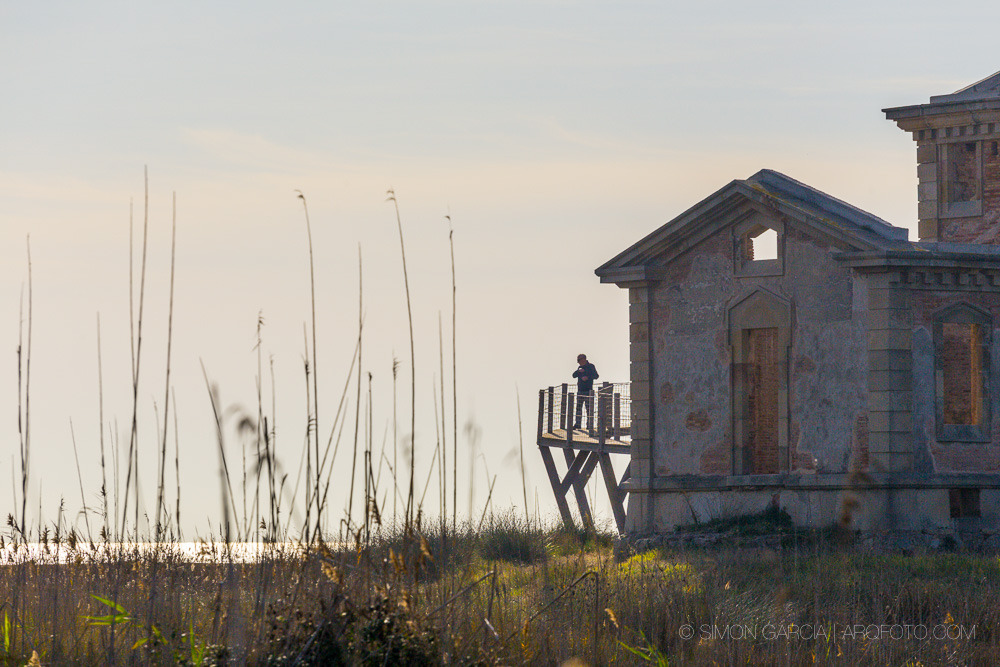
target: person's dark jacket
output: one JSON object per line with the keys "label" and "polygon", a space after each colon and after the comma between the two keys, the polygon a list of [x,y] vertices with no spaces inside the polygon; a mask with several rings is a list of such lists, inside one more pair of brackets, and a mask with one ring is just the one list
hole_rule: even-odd
{"label": "person's dark jacket", "polygon": [[589,362],[578,368],[573,374],[573,378],[577,378],[578,388],[578,393],[588,393],[592,391],[593,387],[593,381],[599,377],[595,365]]}

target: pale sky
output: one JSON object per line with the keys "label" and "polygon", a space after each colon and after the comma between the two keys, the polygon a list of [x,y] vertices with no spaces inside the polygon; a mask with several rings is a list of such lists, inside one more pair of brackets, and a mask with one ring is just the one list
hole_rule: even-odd
{"label": "pale sky", "polygon": [[[128,316],[129,206],[133,201],[140,238],[144,164],[150,173],[150,228],[139,421],[143,507],[154,512],[154,455],[164,394],[171,193],[177,192],[177,263],[171,381],[177,395],[183,528],[204,535],[219,524],[217,449],[200,361],[220,388],[222,401],[255,412],[255,324],[262,312],[265,359],[275,366],[279,457],[295,482],[305,428],[303,325],[309,321],[308,255],[299,189],[309,197],[317,270],[321,433],[329,433],[357,333],[358,245],[363,257],[365,328],[363,370],[373,374],[375,448],[379,452],[392,412],[392,358],[400,359],[400,438],[409,424],[409,345],[396,222],[384,192],[394,186],[402,214],[416,330],[418,480],[425,479],[436,439],[431,387],[439,380],[439,312],[449,355],[451,304],[447,213],[454,220],[458,291],[459,425],[471,422],[482,432],[474,466],[476,517],[483,507],[489,475],[498,477],[492,503],[501,508],[521,504],[515,388],[520,390],[530,502],[551,518],[555,508],[534,442],[538,388],[571,380],[576,354],[585,351],[607,381],[628,380],[627,295],[597,281],[594,268],[734,178],[773,168],[911,230],[916,226],[916,176],[913,141],[880,114],[884,107],[920,103],[996,72],[995,31],[1000,9],[995,3],[627,2],[165,3],[1,3],[0,7],[0,315],[0,514],[15,510],[9,479],[18,474],[17,359],[19,304],[27,282],[26,238],[30,235],[33,281],[30,522],[55,520],[62,497],[69,520],[84,527],[70,429],[74,425],[87,504],[97,507],[100,488],[96,318],[101,314],[106,447],[117,433],[124,459],[131,413]],[[331,487],[331,508],[346,506],[354,407],[352,386],[348,420]],[[468,513],[469,438],[460,433],[460,514]],[[449,459],[451,450],[450,357],[445,362]],[[428,495],[428,512],[437,513],[436,480]],[[239,461],[239,443],[229,439],[230,461]]]}

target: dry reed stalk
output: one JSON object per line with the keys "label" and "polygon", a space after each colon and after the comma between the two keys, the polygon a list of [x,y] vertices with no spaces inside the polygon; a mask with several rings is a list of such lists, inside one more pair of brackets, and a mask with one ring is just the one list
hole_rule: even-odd
{"label": "dry reed stalk", "polygon": [[91,530],[89,522],[89,514],[86,502],[81,470],[79,460],[74,428],[71,417],[69,421],[70,424],[71,438],[80,491],[84,517],[88,533],[88,541],[93,542]]}
{"label": "dry reed stalk", "polygon": [[[348,371],[345,378],[345,382],[334,418],[330,436],[324,450],[323,459],[319,466],[321,472],[326,470],[328,456],[331,471],[338,453],[343,429],[346,422],[346,414],[344,409],[351,378],[354,372],[355,363],[360,364],[360,339],[355,348]],[[330,483],[330,476],[328,474],[322,495],[321,502],[325,506],[327,493]],[[333,452],[331,457],[330,450],[333,446]],[[336,441],[334,438],[336,433]]]}
{"label": "dry reed stalk", "polygon": [[357,343],[358,351],[356,407],[351,472],[351,479],[349,491],[347,517],[347,529],[349,535],[351,528],[351,524],[353,520],[353,504],[357,454],[360,421],[361,387],[361,380],[362,364],[361,359],[363,323],[363,278],[361,248],[359,243],[358,251],[359,269],[359,300],[358,323],[358,339]]}
{"label": "dry reed stalk", "polygon": [[[148,168],[144,167],[144,217],[142,251],[142,258],[140,272],[139,305],[133,342],[132,364],[133,368],[132,422],[128,455],[129,465],[126,481],[121,533],[124,534],[128,510],[128,496],[134,463],[136,477],[135,492],[135,537],[138,541],[139,518],[138,471],[138,453],[137,449],[138,425],[138,391],[140,372],[145,279],[148,235],[149,207]],[[132,263],[132,221],[130,217],[130,325],[132,318],[132,286],[133,282]]]}
{"label": "dry reed stalk", "polygon": [[406,525],[411,524],[413,517],[414,482],[416,455],[415,424],[415,349],[412,310],[406,265],[405,246],[397,198],[393,189],[391,187],[387,192],[388,196],[387,200],[392,202],[394,207],[399,235],[407,306],[411,355],[411,428],[410,433],[411,437],[410,478],[406,510]]}
{"label": "dry reed stalk", "polygon": [[[394,354],[392,365],[393,391],[393,460],[392,465],[393,483],[394,487],[398,488],[398,479],[397,475],[398,463],[398,431],[397,408],[397,383],[399,362]],[[393,496],[393,523],[395,527],[398,520],[397,513],[397,501],[395,493]]]}
{"label": "dry reed stalk", "polygon": [[456,323],[457,317],[456,298],[457,290],[454,253],[453,230],[451,217],[449,213],[446,217],[449,223],[449,241],[451,261],[452,287],[452,367],[453,389],[453,505],[452,528],[454,533],[456,529],[457,511],[457,445],[458,441],[457,414],[457,362]]}
{"label": "dry reed stalk", "polygon": [[441,459],[439,463],[439,490],[440,496],[439,521],[443,533],[446,527],[447,507],[447,442],[446,435],[445,390],[443,341],[443,332],[441,314],[439,309],[438,314],[439,336],[440,391],[441,403]]}
{"label": "dry reed stalk", "polygon": [[[311,232],[311,227],[305,194],[297,189],[298,197],[302,200],[305,217],[307,231],[310,266],[312,344],[313,398],[313,431],[315,443],[315,453],[317,464],[317,468],[315,484],[315,497],[318,503],[321,474],[318,463],[319,455],[318,367],[316,321],[316,308],[313,246]],[[316,524],[320,524],[321,507],[317,506],[316,511],[317,515]]]}
{"label": "dry reed stalk", "polygon": [[241,440],[239,449],[241,454],[242,476],[242,501],[243,519],[242,530],[243,534],[247,534],[249,530],[248,526],[247,501],[247,478],[246,455],[246,448]]}
{"label": "dry reed stalk", "polygon": [[526,524],[530,526],[530,520],[528,512],[528,506],[526,486],[526,480],[524,455],[523,440],[523,428],[521,414],[521,407],[519,395],[519,391],[515,383],[515,393],[517,405],[519,446],[520,460],[520,469],[522,485],[525,518]]}
{"label": "dry reed stalk", "polygon": [[173,413],[174,417],[175,449],[175,470],[176,492],[175,518],[178,542],[182,540],[181,517],[180,507],[181,503],[181,489],[179,471],[179,435],[177,409],[175,392],[171,388],[171,396],[174,405],[174,409]]}
{"label": "dry reed stalk", "polygon": [[368,371],[368,388],[366,406],[366,415],[365,440],[366,444],[365,455],[365,473],[366,477],[365,486],[365,545],[370,543],[371,519],[374,516],[378,525],[381,526],[381,518],[377,503],[377,488],[372,467],[372,430],[373,426],[372,421],[373,412],[372,399],[372,373]]}
{"label": "dry reed stalk", "polygon": [[121,540],[122,534],[118,527],[117,517],[119,513],[120,481],[120,447],[117,418],[115,417],[113,426],[109,426],[109,432],[112,438],[113,450],[114,457],[113,462],[114,488],[114,522],[115,538],[116,542]]}
{"label": "dry reed stalk", "polygon": [[103,373],[101,346],[100,314],[97,313],[97,350],[98,374],[99,429],[100,459],[102,478],[101,494],[103,501],[103,514],[104,522],[103,531],[105,540],[110,539],[108,495],[106,473],[104,427]]}
{"label": "dry reed stalk", "polygon": [[22,490],[21,497],[22,501],[20,531],[23,542],[27,543],[26,509],[30,462],[30,370],[32,314],[32,279],[30,249],[30,237],[26,240],[27,250],[28,284],[28,326],[27,349],[24,349],[22,340],[24,323],[23,312],[23,303],[24,293],[22,287],[21,302],[19,317],[19,339],[17,351],[18,361],[18,386],[19,390],[18,399],[19,406],[18,425],[20,444]]}
{"label": "dry reed stalk", "polygon": [[[254,507],[255,511],[254,526],[259,540],[259,524],[258,519],[259,477],[264,464],[261,454],[261,442],[265,443],[265,458],[267,454],[267,444],[263,433],[266,428],[262,402],[262,354],[261,350],[262,344],[261,330],[264,322],[262,311],[259,311],[257,316],[255,349],[257,360],[257,372],[255,378],[255,386],[257,397],[257,415],[255,425],[256,478]],[[269,457],[266,461],[270,471]],[[273,514],[273,502],[270,509]],[[269,521],[273,518],[269,515]],[[269,474],[268,480],[272,479]]]}
{"label": "dry reed stalk", "polygon": [[204,378],[209,395],[215,424],[220,457],[220,491],[222,495],[222,505],[224,525],[224,538],[227,546],[231,543],[230,512],[231,507],[233,519],[237,519],[237,514],[232,491],[229,471],[225,451],[222,418],[218,403],[218,388],[210,383],[203,360],[201,366]]}
{"label": "dry reed stalk", "polygon": [[171,256],[168,319],[167,332],[166,365],[164,401],[163,432],[161,442],[160,472],[156,513],[156,539],[158,543],[162,537],[161,530],[161,510],[165,510],[164,501],[164,494],[167,439],[169,415],[171,358],[173,314],[174,306],[174,289],[176,242],[176,192],[173,192],[172,200]]}
{"label": "dry reed stalk", "polygon": [[[270,443],[270,452],[271,460],[276,467],[278,463],[276,443],[277,443],[276,433],[277,433],[276,389],[274,377],[274,360],[272,355],[269,359],[272,397],[272,404],[270,430],[268,432],[268,439]],[[280,509],[281,495],[280,490],[274,488],[274,479],[272,476],[271,486],[274,497],[274,514],[273,521],[275,528],[275,540],[277,540],[280,523]]]}
{"label": "dry reed stalk", "polygon": [[431,464],[428,470],[428,473],[418,507],[419,512],[421,513],[426,496],[435,467],[439,467],[439,457],[441,446],[440,432],[438,429],[436,418],[437,408],[436,378],[432,377],[431,391],[434,402],[434,408],[436,435],[436,446],[431,458]]}
{"label": "dry reed stalk", "polygon": [[[311,522],[312,500],[311,489],[312,481],[312,466],[311,441],[314,422],[312,410],[311,399],[310,377],[311,369],[308,348],[308,336],[304,323],[303,326],[304,352],[303,360],[305,380],[307,416],[305,439],[305,464],[306,468],[305,501],[305,520],[301,531],[309,542],[309,533]],[[300,458],[300,469],[292,495],[293,503],[298,489],[302,467]]]}

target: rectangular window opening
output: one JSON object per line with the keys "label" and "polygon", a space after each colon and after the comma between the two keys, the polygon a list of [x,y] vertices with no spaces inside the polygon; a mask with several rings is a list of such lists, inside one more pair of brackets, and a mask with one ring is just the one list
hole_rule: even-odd
{"label": "rectangular window opening", "polygon": [[755,232],[751,231],[743,235],[740,240],[740,249],[742,262],[764,261],[778,259],[778,247],[779,237],[775,230],[765,227]]}
{"label": "rectangular window opening", "polygon": [[945,425],[979,425],[982,421],[983,397],[983,379],[982,328],[979,324],[946,322],[942,326],[941,366],[943,378],[943,417]]}
{"label": "rectangular window opening", "polygon": [[976,488],[961,488],[959,489],[950,489],[949,494],[950,514],[951,518],[981,518],[980,489]]}

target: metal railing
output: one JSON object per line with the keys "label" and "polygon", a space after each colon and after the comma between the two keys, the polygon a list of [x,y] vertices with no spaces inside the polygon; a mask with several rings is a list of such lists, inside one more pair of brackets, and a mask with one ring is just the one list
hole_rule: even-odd
{"label": "metal railing", "polygon": [[588,394],[579,394],[575,386],[565,383],[540,390],[539,394],[538,437],[562,436],[569,440],[573,440],[573,426],[578,423],[592,437],[620,442],[630,440],[631,413],[630,383],[604,383],[597,386]]}

